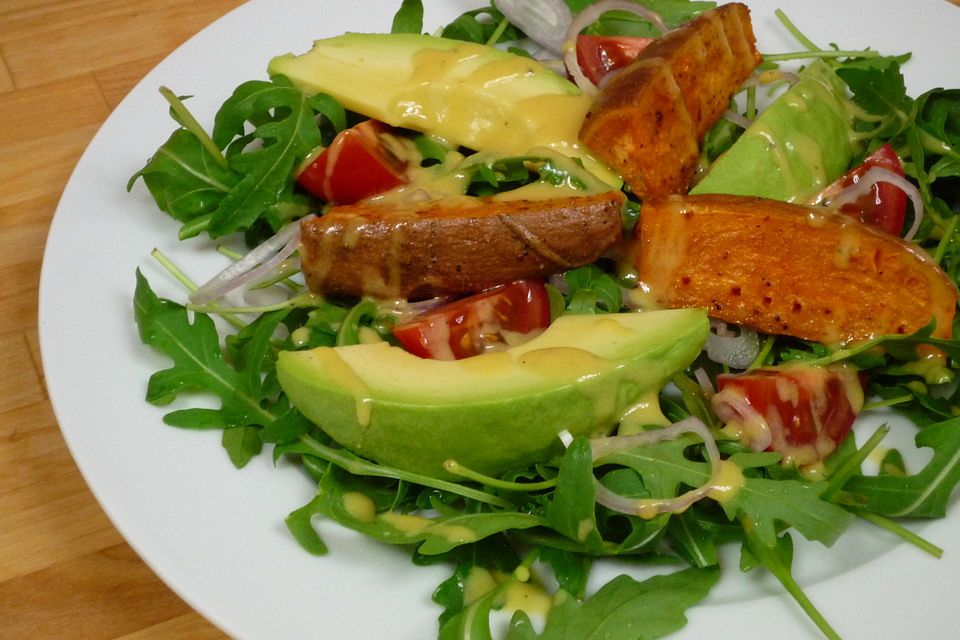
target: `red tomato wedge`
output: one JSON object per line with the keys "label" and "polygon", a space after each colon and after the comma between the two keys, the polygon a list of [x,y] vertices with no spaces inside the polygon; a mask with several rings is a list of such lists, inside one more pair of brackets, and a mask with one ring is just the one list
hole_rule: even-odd
{"label": "red tomato wedge", "polygon": [[576,41],[577,58],[584,75],[595,84],[599,84],[600,80],[611,71],[625,67],[631,63],[648,44],[652,42],[653,38],[622,36],[610,36],[578,35]]}
{"label": "red tomato wedge", "polygon": [[775,451],[782,454],[784,464],[809,465],[818,463],[835,450],[849,431],[863,404],[863,388],[858,372],[848,367],[815,367],[803,365],[792,365],[778,368],[760,369],[745,374],[720,374],[717,379],[718,391],[711,400],[714,410],[743,443],[755,450]]}
{"label": "red tomato wedge", "polygon": [[503,348],[531,337],[548,326],[550,319],[550,303],[544,282],[539,280],[525,280],[502,285],[441,306],[418,316],[412,320],[394,327],[392,333],[404,349],[421,358],[448,360],[460,359]]}
{"label": "red tomato wedge", "polygon": [[367,120],[339,133],[330,145],[309,161],[297,176],[297,183],[309,193],[331,204],[351,204],[386,191],[406,183],[406,163],[392,153],[380,137],[390,132],[389,126],[374,120]]}
{"label": "red tomato wedge", "polygon": [[[841,211],[894,235],[902,234],[906,214],[907,194],[895,185],[882,181],[873,186],[868,194],[856,201],[842,206]],[[858,182],[861,176],[872,167],[879,167],[887,169],[903,177],[904,171],[899,156],[889,143],[882,146],[865,158],[864,162],[839,178],[828,190],[839,190]]]}

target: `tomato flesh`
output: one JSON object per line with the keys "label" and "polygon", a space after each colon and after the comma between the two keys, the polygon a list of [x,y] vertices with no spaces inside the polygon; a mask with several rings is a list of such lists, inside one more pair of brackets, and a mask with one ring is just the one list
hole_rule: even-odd
{"label": "tomato flesh", "polygon": [[350,204],[384,192],[406,183],[406,164],[388,149],[381,137],[391,131],[385,124],[372,120],[367,120],[339,133],[328,148],[324,149],[305,165],[296,178],[297,183],[309,193],[331,204]]}
{"label": "tomato flesh", "polygon": [[717,379],[718,390],[711,402],[715,411],[744,444],[756,450],[776,451],[782,454],[785,464],[808,465],[820,462],[834,450],[849,432],[863,404],[863,390],[861,380],[853,369],[845,367],[817,367],[794,365],[778,368],[762,369],[742,374],[720,374]]}
{"label": "tomato flesh", "polygon": [[[856,201],[842,206],[840,210],[888,233],[898,236],[902,233],[906,214],[907,196],[899,187],[886,182],[881,182],[874,185],[868,193]],[[864,162],[848,172],[833,184],[841,189],[857,183],[866,171],[873,167],[880,167],[890,170],[903,178],[904,174],[903,167],[898,155],[888,142],[865,158]]]}
{"label": "tomato flesh", "polygon": [[628,66],[653,39],[643,37],[578,35],[576,41],[576,49],[578,62],[585,76],[596,85],[605,76],[612,71]]}
{"label": "tomato flesh", "polygon": [[539,280],[525,280],[499,286],[443,305],[420,315],[408,322],[395,326],[391,332],[403,348],[420,358],[451,360],[464,358],[507,347],[516,338],[525,339],[547,327],[550,321],[550,303],[544,282]]}

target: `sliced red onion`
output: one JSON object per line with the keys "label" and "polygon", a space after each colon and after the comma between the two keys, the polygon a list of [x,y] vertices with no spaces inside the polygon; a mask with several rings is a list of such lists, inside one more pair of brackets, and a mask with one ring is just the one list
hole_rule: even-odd
{"label": "sliced red onion", "polygon": [[731,332],[725,323],[714,323],[716,333],[711,332],[707,339],[706,346],[707,357],[712,361],[729,366],[734,369],[743,370],[748,369],[760,353],[760,340],[756,332],[748,328],[740,327],[738,334]]}
{"label": "sliced red onion", "polygon": [[495,4],[497,9],[507,17],[510,22],[521,30],[532,40],[557,54],[563,52],[564,36],[572,20],[572,14],[566,3],[562,0],[496,0]]}
{"label": "sliced red onion", "polygon": [[744,129],[750,128],[754,121],[732,110],[728,110],[724,112],[723,118]]}
{"label": "sliced red onion", "polygon": [[711,405],[717,415],[724,423],[761,425],[762,428],[751,429],[745,438],[741,437],[742,441],[755,451],[763,451],[769,448],[772,443],[772,433],[766,418],[754,407],[743,393],[735,388],[727,388],[714,395],[711,399]]}
{"label": "sliced red onion", "polygon": [[669,29],[659,14],[640,4],[627,0],[601,0],[584,8],[570,23],[565,35],[562,46],[563,58],[568,74],[578,87],[588,95],[596,94],[597,88],[583,73],[578,62],[576,48],[576,38],[579,33],[606,13],[615,10],[627,12],[640,16],[652,24],[663,34],[667,33]]}
{"label": "sliced red onion", "polygon": [[712,383],[705,369],[700,367],[695,369],[693,373],[696,380],[702,391],[708,396],[712,395],[715,391]]}
{"label": "sliced red onion", "polygon": [[190,295],[190,302],[198,305],[208,303],[248,283],[260,280],[293,254],[298,249],[300,240],[300,223],[294,220],[275,235],[252,250],[236,262],[224,269],[200,287]]}
{"label": "sliced red onion", "polygon": [[685,433],[694,433],[703,440],[712,469],[710,481],[699,487],[672,498],[639,500],[614,493],[595,479],[596,501],[612,510],[622,513],[647,517],[662,513],[680,513],[702,498],[707,496],[711,490],[715,488],[714,479],[720,464],[720,454],[712,434],[703,422],[693,416],[667,427],[629,435],[591,440],[594,460],[618,451],[653,444],[665,440],[673,440]]}
{"label": "sliced red onion", "polygon": [[641,446],[649,446],[665,440],[673,440],[686,433],[693,433],[701,437],[706,447],[709,460],[715,465],[719,460],[719,453],[715,440],[706,425],[696,417],[689,417],[683,420],[664,427],[627,435],[591,439],[592,454],[594,461],[617,452]]}
{"label": "sliced red onion", "polygon": [[385,304],[391,305],[384,310],[396,315],[398,322],[403,322],[419,315],[433,310],[453,300],[455,296],[440,296],[433,298],[411,302],[400,299]]}
{"label": "sliced red onion", "polygon": [[566,277],[565,273],[553,274],[547,278],[547,282],[555,287],[559,291],[564,294],[568,294],[570,291],[570,287]]}
{"label": "sliced red onion", "polygon": [[905,193],[911,201],[914,213],[912,227],[903,235],[905,239],[910,240],[916,235],[924,214],[924,210],[922,198],[917,187],[904,177],[884,167],[874,166],[855,179],[853,184],[825,200],[824,204],[828,207],[838,209],[846,204],[852,203],[869,194],[873,186],[881,181],[894,185]]}

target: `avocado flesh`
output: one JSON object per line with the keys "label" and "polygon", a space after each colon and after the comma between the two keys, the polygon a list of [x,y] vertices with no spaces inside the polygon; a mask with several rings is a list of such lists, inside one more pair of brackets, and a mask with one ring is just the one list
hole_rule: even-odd
{"label": "avocado flesh", "polygon": [[755,196],[791,202],[807,202],[842,174],[848,167],[857,148],[845,95],[845,85],[824,61],[816,61],[800,74],[798,82],[771,104],[728,150],[717,159],[703,178],[690,192],[694,194],[712,193]]}
{"label": "avocado flesh", "polygon": [[582,160],[587,169],[616,187],[620,179],[580,146],[577,133],[592,100],[571,82],[534,60],[487,46],[421,34],[348,34],[315,41],[313,49],[301,55],[287,54],[275,57],[268,65],[270,75],[284,74],[300,89],[309,94],[326,93],[336,98],[346,109],[397,127],[408,128],[442,138],[453,145],[506,156],[523,155],[538,147],[546,147]]}
{"label": "avocado flesh", "polygon": [[473,470],[490,475],[548,460],[563,450],[558,434],[565,429],[574,435],[599,436],[611,433],[623,419],[634,424],[663,422],[656,396],[673,375],[690,364],[701,351],[710,327],[703,309],[682,309],[650,312],[560,317],[538,337],[508,350],[455,361],[425,360],[384,343],[281,352],[277,363],[278,379],[292,404],[342,446],[382,464],[434,477],[450,478],[442,464],[449,458]]}

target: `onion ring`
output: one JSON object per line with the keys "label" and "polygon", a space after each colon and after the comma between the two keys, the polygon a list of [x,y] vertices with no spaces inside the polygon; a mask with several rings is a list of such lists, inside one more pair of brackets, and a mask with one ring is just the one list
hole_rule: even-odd
{"label": "onion ring", "polygon": [[651,23],[663,34],[668,32],[669,28],[660,15],[644,6],[629,0],[602,0],[583,9],[571,22],[565,35],[562,48],[563,58],[567,72],[578,87],[588,95],[594,95],[597,91],[597,87],[583,74],[577,58],[576,45],[576,37],[585,28],[594,22],[607,12],[616,10],[623,11],[638,15]]}
{"label": "onion ring", "polygon": [[496,0],[495,6],[510,22],[526,34],[530,39],[554,53],[559,54],[563,51],[564,41],[564,34],[567,30],[573,18],[570,9],[563,0]]}
{"label": "onion ring", "polygon": [[838,209],[846,204],[852,203],[869,194],[874,185],[881,182],[885,182],[894,185],[906,194],[911,201],[914,212],[914,219],[910,229],[902,236],[907,240],[911,240],[917,233],[924,214],[924,210],[922,198],[917,187],[904,177],[884,167],[875,166],[870,168],[855,180],[853,184],[824,201],[824,205],[834,209]]}
{"label": "onion ring", "polygon": [[300,222],[296,221],[289,224],[276,234],[224,269],[189,295],[190,302],[197,305],[211,302],[249,282],[260,279],[288,258],[298,249],[300,240]]}

